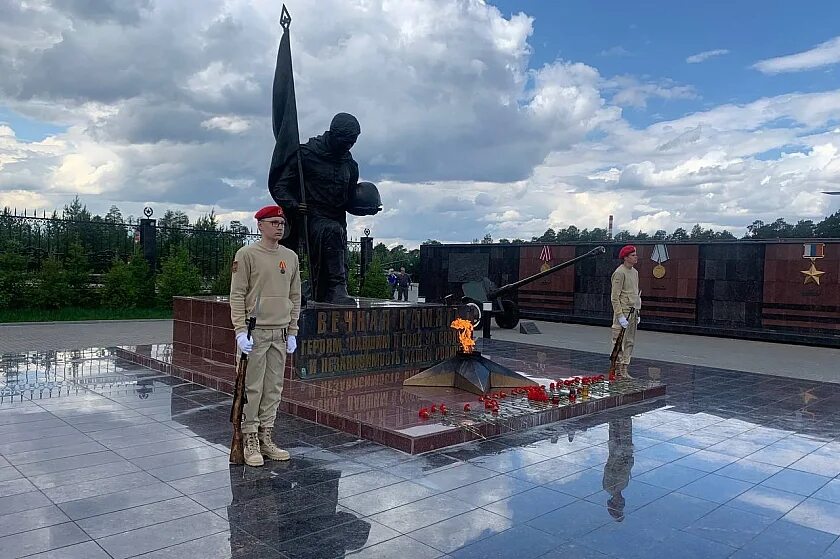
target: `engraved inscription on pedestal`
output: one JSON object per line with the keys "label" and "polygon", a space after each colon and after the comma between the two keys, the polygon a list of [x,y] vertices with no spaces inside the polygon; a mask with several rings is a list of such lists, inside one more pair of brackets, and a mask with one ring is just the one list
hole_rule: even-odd
{"label": "engraved inscription on pedestal", "polygon": [[300,321],[299,349],[295,356],[296,373],[303,379],[312,379],[343,375],[377,372],[392,369],[421,369],[453,356],[457,348],[457,335],[449,326],[456,316],[456,308],[440,306],[415,306],[406,308],[316,309],[303,310]]}

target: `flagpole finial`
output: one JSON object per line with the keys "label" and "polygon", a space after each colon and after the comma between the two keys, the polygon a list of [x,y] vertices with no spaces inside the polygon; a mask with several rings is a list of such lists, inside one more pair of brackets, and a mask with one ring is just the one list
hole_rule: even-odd
{"label": "flagpole finial", "polygon": [[288,31],[291,21],[291,17],[289,12],[283,3],[280,20],[280,24],[284,31]]}

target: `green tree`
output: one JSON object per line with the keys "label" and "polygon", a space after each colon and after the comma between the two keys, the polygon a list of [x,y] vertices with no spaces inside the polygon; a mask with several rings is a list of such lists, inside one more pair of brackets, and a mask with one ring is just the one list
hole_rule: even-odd
{"label": "green tree", "polygon": [[552,228],[548,228],[541,236],[537,237],[532,237],[532,242],[548,243],[552,243],[556,241],[556,231]]}
{"label": "green tree", "polygon": [[156,306],[155,279],[149,267],[148,263],[139,250],[136,250],[128,262],[128,271],[132,288],[135,305],[134,306],[138,308],[152,308]]}
{"label": "green tree", "polygon": [[189,227],[189,218],[184,212],[178,211],[166,210],[163,217],[158,220],[157,225],[160,227],[165,227],[184,228]]}
{"label": "green tree", "polygon": [[699,224],[695,224],[692,229],[689,235],[691,240],[711,240],[716,237],[715,232],[711,228],[707,230],[702,228]]}
{"label": "green tree", "polygon": [[380,242],[375,245],[373,250],[372,259],[377,259],[383,263],[390,261],[390,251],[384,243]]}
{"label": "green tree", "polygon": [[675,230],[670,236],[669,234],[668,240],[675,241],[684,241],[689,240],[689,236],[688,232],[684,229],[680,227]]}
{"label": "green tree", "polygon": [[177,296],[195,295],[199,293],[201,286],[201,276],[199,271],[190,261],[189,254],[184,247],[180,246],[164,259],[157,279],[158,287],[158,300],[161,306],[168,308],[172,307],[172,297]]}
{"label": "green tree", "polygon": [[221,228],[216,215],[214,209],[211,209],[211,212],[200,217],[195,221],[194,229],[205,231],[219,231]]}
{"label": "green tree", "polygon": [[28,289],[27,280],[29,276],[27,272],[27,259],[20,251],[20,245],[15,242],[0,243],[0,309],[19,308],[27,306],[27,295]]}
{"label": "green tree", "polygon": [[555,237],[557,242],[566,241],[576,241],[580,239],[580,230],[576,227],[573,224],[568,227],[563,229],[559,229],[556,233]]}
{"label": "green tree", "polygon": [[348,263],[348,275],[347,286],[348,294],[352,296],[360,296],[360,276],[359,278],[361,258],[359,251],[351,251]]}
{"label": "green tree", "polygon": [[95,302],[90,286],[90,280],[91,268],[85,251],[80,241],[76,239],[69,245],[64,268],[65,268],[66,277],[70,290],[70,296],[68,304],[72,306],[85,307],[95,306]]}
{"label": "green tree", "polygon": [[595,228],[591,230],[583,229],[580,233],[580,241],[604,241],[608,240],[608,230],[601,228]]}
{"label": "green tree", "polygon": [[838,211],[822,220],[815,226],[814,233],[816,237],[823,238],[840,238],[840,209]]}
{"label": "green tree", "polygon": [[37,286],[35,292],[35,305],[40,308],[53,309],[58,309],[69,304],[71,297],[71,288],[62,262],[53,255],[43,261],[38,276]]}
{"label": "green tree", "polygon": [[244,245],[248,235],[250,234],[250,230],[238,220],[234,220],[230,222],[228,230],[233,237],[242,245]]}
{"label": "green tree", "polygon": [[488,233],[481,239],[481,244],[491,244],[494,242],[490,233]]}
{"label": "green tree", "polygon": [[800,220],[792,227],[791,236],[794,238],[802,238],[806,239],[815,237],[815,230],[816,226],[812,220]]}
{"label": "green tree", "polygon": [[374,258],[367,270],[360,292],[361,296],[364,297],[379,299],[390,299],[391,295],[391,290],[386,277],[381,261]]}
{"label": "green tree", "polygon": [[105,222],[112,223],[123,223],[123,218],[120,210],[116,205],[112,205],[109,210],[107,214],[103,218]]}
{"label": "green tree", "polygon": [[123,308],[135,308],[137,300],[136,287],[132,273],[128,265],[125,261],[119,259],[115,259],[111,267],[105,275],[101,295],[102,307],[119,309]]}
{"label": "green tree", "polygon": [[91,221],[91,214],[81,202],[78,195],[76,195],[70,204],[64,206],[63,215],[64,219],[75,221]]}

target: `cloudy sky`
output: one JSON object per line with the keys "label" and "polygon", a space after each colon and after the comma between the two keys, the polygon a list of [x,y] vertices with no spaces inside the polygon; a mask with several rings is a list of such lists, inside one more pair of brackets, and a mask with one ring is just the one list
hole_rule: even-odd
{"label": "cloudy sky", "polygon": [[[353,152],[364,179],[378,183],[386,210],[372,218],[350,218],[352,237],[369,226],[378,240],[415,246],[427,238],[463,243],[482,236],[531,238],[549,227],[605,227],[611,213],[618,229],[653,231],[697,224],[742,233],[753,220],[820,218],[840,208],[837,198],[820,194],[840,187],[840,5],[832,0],[809,3],[714,0],[695,2],[606,0],[550,2],[534,0],[287,0],[292,16],[292,45],[302,140],[323,131],[336,111],[353,112],[360,120],[363,132]],[[249,218],[255,208],[270,202],[265,181],[272,149],[270,98],[279,29],[280,0],[0,0],[0,205],[52,210],[78,194],[93,212],[105,213],[112,203],[136,217],[147,204],[160,216],[165,209],[182,209],[194,218],[213,208],[225,221]]]}

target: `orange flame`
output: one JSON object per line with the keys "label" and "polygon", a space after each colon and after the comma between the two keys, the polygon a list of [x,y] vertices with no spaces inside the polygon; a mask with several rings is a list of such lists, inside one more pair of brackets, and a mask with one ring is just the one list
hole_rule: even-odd
{"label": "orange flame", "polygon": [[476,342],[473,339],[473,326],[471,322],[464,319],[458,318],[453,321],[450,326],[459,331],[459,341],[463,353],[472,353]]}

